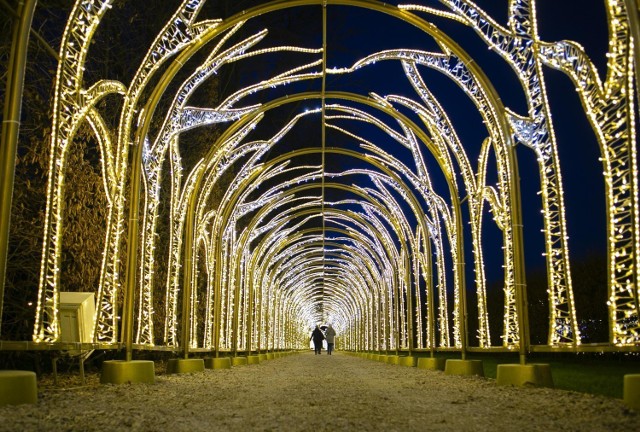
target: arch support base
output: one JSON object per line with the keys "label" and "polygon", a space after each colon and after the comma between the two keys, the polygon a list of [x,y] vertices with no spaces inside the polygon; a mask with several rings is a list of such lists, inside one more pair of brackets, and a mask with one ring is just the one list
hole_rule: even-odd
{"label": "arch support base", "polygon": [[448,375],[476,375],[484,378],[483,364],[481,360],[469,360],[451,359],[447,359],[445,365],[444,373]]}
{"label": "arch support base", "polygon": [[502,364],[497,366],[497,371],[496,384],[501,385],[529,386],[546,387],[554,388],[550,365],[548,364]]}
{"label": "arch support base", "polygon": [[247,357],[243,356],[240,356],[236,357],[232,357],[231,360],[232,362],[232,366],[243,366],[248,364],[248,360]]}
{"label": "arch support base", "polygon": [[416,358],[412,356],[400,356],[398,359],[398,364],[402,366],[411,367],[415,367],[416,365]]}
{"label": "arch support base", "polygon": [[431,357],[425,358],[419,358],[417,362],[417,368],[421,369],[434,370],[445,371],[445,366],[446,360],[445,358]]}
{"label": "arch support base", "polygon": [[0,370],[0,406],[8,405],[37,404],[37,388],[36,375],[33,371],[11,370]]}
{"label": "arch support base", "polygon": [[640,411],[640,374],[628,374],[624,376],[624,382],[623,399],[625,404],[631,408],[635,410]]}
{"label": "arch support base", "polygon": [[169,359],[167,366],[167,374],[175,374],[190,373],[201,372],[205,370],[204,360],[199,358],[187,359],[182,358],[180,359]]}
{"label": "arch support base", "polygon": [[204,359],[204,365],[206,369],[229,369],[232,367],[231,363],[231,359],[228,357],[222,357],[218,358],[208,358]]}
{"label": "arch support base", "polygon": [[151,384],[155,382],[154,362],[145,360],[132,360],[130,361],[116,360],[103,361],[100,380],[101,384],[113,384],[136,383],[147,383]]}

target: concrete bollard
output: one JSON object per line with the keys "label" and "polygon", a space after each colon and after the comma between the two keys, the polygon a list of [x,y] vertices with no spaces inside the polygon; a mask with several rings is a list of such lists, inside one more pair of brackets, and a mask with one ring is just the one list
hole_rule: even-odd
{"label": "concrete bollard", "polygon": [[532,385],[542,387],[554,387],[549,364],[501,364],[497,366],[496,384],[501,385],[512,385],[519,386]]}
{"label": "concrete bollard", "polygon": [[232,366],[240,366],[247,365],[248,363],[247,357],[241,356],[237,357],[233,357],[231,358],[232,364]]}
{"label": "concrete bollard", "polygon": [[475,375],[479,376],[484,377],[483,365],[481,360],[469,360],[451,359],[447,359],[445,365],[445,374],[450,375]]}
{"label": "concrete bollard", "polygon": [[399,356],[397,355],[388,355],[386,359],[386,362],[387,364],[398,365],[399,361]]}
{"label": "concrete bollard", "polygon": [[199,358],[187,359],[184,358],[180,359],[169,359],[167,366],[167,374],[174,374],[191,373],[200,372],[204,371],[205,367],[204,360]]}
{"label": "concrete bollard", "polygon": [[624,379],[623,400],[625,404],[636,411],[640,411],[640,374],[628,374],[624,375]]}
{"label": "concrete bollard", "polygon": [[33,371],[11,370],[0,370],[0,406],[8,405],[37,404],[37,386],[36,375]]}
{"label": "concrete bollard", "polygon": [[400,356],[399,359],[398,364],[402,366],[411,367],[415,367],[416,365],[416,358],[412,356]]}
{"label": "concrete bollard", "polygon": [[130,361],[116,360],[103,361],[100,380],[101,384],[145,383],[155,383],[155,370],[154,362],[149,360],[134,360]]}
{"label": "concrete bollard", "polygon": [[221,357],[219,358],[208,358],[204,359],[205,368],[210,369],[231,369],[231,359],[228,357]]}
{"label": "concrete bollard", "polygon": [[422,369],[433,370],[437,370],[444,371],[445,369],[446,358],[430,357],[428,358],[419,358],[417,362],[417,368]]}

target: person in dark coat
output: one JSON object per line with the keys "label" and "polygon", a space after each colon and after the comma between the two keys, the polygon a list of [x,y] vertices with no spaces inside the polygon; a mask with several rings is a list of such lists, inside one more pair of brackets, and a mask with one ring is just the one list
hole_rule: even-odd
{"label": "person in dark coat", "polygon": [[322,344],[325,337],[323,333],[318,325],[316,325],[316,327],[311,334],[311,336],[310,340],[313,340],[316,355],[321,354]]}

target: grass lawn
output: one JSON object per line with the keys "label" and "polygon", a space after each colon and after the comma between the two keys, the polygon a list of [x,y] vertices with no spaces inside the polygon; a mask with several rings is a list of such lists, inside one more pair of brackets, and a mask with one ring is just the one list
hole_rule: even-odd
{"label": "grass lawn", "polygon": [[[631,354],[614,354],[608,355],[586,354],[538,355],[528,356],[528,363],[545,363],[550,364],[555,388],[601,395],[609,397],[622,399],[624,375],[629,374],[640,374],[640,356]],[[497,365],[505,363],[518,363],[517,355],[506,354],[502,355],[473,353],[468,355],[468,359],[482,359],[485,377],[495,379],[497,374]],[[449,358],[460,358],[459,354],[448,354],[437,354]]]}

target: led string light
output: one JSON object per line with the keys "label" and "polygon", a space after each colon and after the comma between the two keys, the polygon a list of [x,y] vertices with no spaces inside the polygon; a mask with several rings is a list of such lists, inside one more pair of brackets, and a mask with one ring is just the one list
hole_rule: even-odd
{"label": "led string light", "polygon": [[[182,200],[182,205],[176,202],[181,189],[182,170],[177,138],[179,133],[192,128],[219,122],[231,121],[254,111],[257,106],[233,110],[229,101],[217,109],[201,109],[184,107],[189,98],[198,87],[224,64],[254,55],[273,52],[281,50],[309,52],[315,50],[298,49],[291,47],[283,47],[246,53],[246,50],[259,42],[266,36],[267,32],[263,31],[245,39],[222,52],[218,53],[223,47],[222,42],[209,55],[206,61],[182,84],[169,109],[162,128],[154,145],[147,153],[155,163],[144,168],[151,183],[150,187],[159,189],[161,171],[165,153],[169,149],[171,156],[172,178],[170,232],[174,233],[170,243],[170,255],[174,259],[169,263],[173,276],[168,282],[167,291],[172,292],[170,300],[172,321],[166,326],[170,334],[167,338],[172,344],[176,343],[177,294],[175,291],[179,285],[181,241],[186,211],[186,200]],[[151,222],[143,224],[143,231],[147,240],[143,261],[145,265],[144,273],[152,276],[141,280],[141,301],[146,300],[141,309],[152,302],[155,241],[156,236],[152,234],[156,231],[159,194],[150,194],[147,200],[148,205],[146,213],[151,215]],[[139,318],[139,326],[146,329],[144,341],[139,339],[138,343],[151,343],[153,335],[151,313]],[[256,91],[267,87],[282,84],[283,80],[275,82],[266,82],[254,89]],[[287,81],[293,81],[297,77],[287,76]],[[196,291],[192,291],[193,299],[197,295]],[[234,103],[241,98],[236,95]]]}
{"label": "led string light", "polygon": [[[434,143],[440,148],[443,155],[448,156],[447,147],[453,154],[458,164],[468,197],[475,270],[476,276],[475,280],[478,311],[478,332],[477,337],[480,348],[491,346],[486,295],[486,280],[484,268],[484,261],[481,244],[481,229],[482,205],[481,196],[478,192],[478,186],[475,175],[452,124],[436,99],[428,89],[417,71],[415,64],[403,61],[403,67],[408,78],[421,97],[424,106],[408,98],[394,95],[385,96],[385,100],[399,104],[408,108],[417,113],[431,132]],[[450,171],[454,171],[451,163],[449,160]]]}
{"label": "led string light", "polygon": [[[80,95],[83,83],[84,66],[89,45],[101,18],[111,6],[109,1],[103,2],[91,2],[86,5],[75,4],[72,10],[63,34],[60,51],[60,61],[56,74],[56,83],[54,95],[53,114],[47,189],[47,201],[45,213],[42,256],[38,295],[33,333],[33,342],[53,342],[59,339],[59,271],[63,231],[62,214],[64,195],[64,180],[68,146],[72,141],[82,118],[81,111],[92,105],[93,100],[83,101]],[[120,86],[106,90],[119,92]]]}
{"label": "led string light", "polygon": [[[233,184],[237,184],[248,178],[251,171],[255,171],[256,160],[283,137],[295,124],[301,116],[297,116],[293,119],[277,134],[270,141],[255,142],[239,145],[241,140],[255,125],[259,119],[251,123],[230,138],[228,143],[222,145],[232,151],[234,146],[238,146],[238,151],[233,153],[235,159],[218,160],[209,167],[212,173],[204,188],[205,193],[200,196],[198,209],[197,213],[202,214],[202,209],[206,207],[205,203],[215,184],[215,179],[219,178],[227,167],[231,165],[232,161],[238,159],[241,155],[253,153],[255,154],[245,163],[234,181],[231,188],[222,200],[223,205],[228,199],[229,192],[233,192],[237,189]],[[177,324],[177,303],[173,301],[173,313],[167,315],[171,320],[166,324],[165,334],[175,343]],[[177,299],[177,293],[176,289],[179,285],[178,281],[180,256],[176,254],[173,259],[174,267],[174,280],[169,282],[167,290],[172,299]],[[217,225],[221,222],[214,222],[213,232],[220,232],[221,227]],[[209,285],[207,298],[212,298],[214,288]],[[222,292],[226,299],[227,288],[223,285]],[[180,253],[182,247],[172,249]],[[213,252],[218,250],[217,246],[212,246]],[[211,329],[211,323],[207,323],[206,327]],[[180,210],[179,215],[185,215],[184,211]],[[219,151],[220,158],[225,154]],[[280,167],[276,172],[283,171]],[[233,147],[229,142],[234,143]],[[177,230],[176,234],[182,231]],[[215,239],[211,239],[214,244]],[[207,336],[211,333],[207,332]]]}
{"label": "led string light", "polygon": [[609,30],[609,50],[607,54],[607,77],[602,83],[595,67],[580,44],[569,41],[550,43],[540,42],[539,57],[544,64],[564,72],[572,81],[600,146],[606,197],[608,234],[609,294],[608,306],[609,312],[610,342],[618,346],[637,345],[640,340],[640,329],[638,303],[639,296],[638,285],[640,262],[640,227],[639,218],[636,120],[637,114],[634,99],[635,90],[633,48],[634,41],[631,36],[625,2],[618,0],[606,0]]}
{"label": "led string light", "polygon": [[[421,282],[439,294],[440,347],[461,347],[460,312],[462,282],[454,267],[454,329],[448,330],[444,237],[451,246],[450,259],[457,268],[462,258],[459,208],[434,192],[414,131],[400,120],[393,129],[377,116],[341,104],[326,105],[325,125],[361,142],[364,157],[395,174],[384,174],[379,170],[347,170],[326,175],[315,166],[293,164],[293,158],[269,165],[263,159],[306,113],[299,114],[268,141],[243,142],[263,117],[259,105],[236,107],[245,97],[275,87],[324,76],[313,69],[322,65],[326,74],[346,74],[383,60],[400,61],[418,100],[396,95],[370,95],[387,112],[404,106],[418,115],[431,141],[425,144],[435,155],[440,169],[451,181],[450,200],[462,189],[455,182],[458,171],[467,192],[476,277],[480,347],[490,347],[481,236],[485,202],[503,236],[505,275],[504,347],[520,346],[515,284],[516,277],[512,166],[503,113],[497,111],[482,77],[451,51],[449,43],[434,36],[443,53],[398,49],[371,54],[348,68],[327,68],[320,59],[302,64],[267,80],[239,89],[215,108],[186,106],[193,91],[222,65],[278,52],[324,54],[321,50],[285,46],[247,51],[268,36],[264,30],[222,51],[244,22],[224,31],[208,57],[181,86],[155,140],[142,135],[144,178],[141,271],[136,324],[136,343],[154,346],[153,313],[155,246],[161,175],[171,176],[171,212],[164,345],[227,349],[282,349],[301,343],[309,325],[330,319],[343,331],[350,348],[382,350],[407,347],[417,331],[418,347],[432,347],[435,321],[421,314],[436,302],[420,297]],[[441,0],[450,11],[406,4],[400,8],[433,14],[468,25],[516,71],[529,105],[528,117],[506,111],[514,139],[536,150],[541,170],[543,211],[550,284],[550,346],[580,344],[568,264],[562,186],[541,64],[561,70],[573,80],[602,149],[608,210],[611,342],[619,346],[638,343],[638,263],[640,259],[635,134],[633,47],[623,0],[607,0],[611,30],[607,78],[603,84],[583,49],[573,42],[546,43],[537,39],[534,2],[511,0],[508,29],[500,26],[469,0]],[[184,1],[151,46],[129,87],[106,79],[85,90],[83,72],[91,39],[111,2],[85,1],[76,3],[64,33],[56,84],[42,262],[33,340],[53,343],[58,337],[59,266],[62,243],[62,208],[67,147],[81,122],[88,121],[100,148],[103,181],[109,207],[104,252],[97,297],[95,341],[117,343],[119,274],[129,153],[136,119],[144,125],[154,104],[141,108],[140,101],[155,73],[171,56],[208,41],[221,20],[195,21],[204,1]],[[457,84],[476,106],[488,132],[474,171],[448,117],[421,77],[418,65],[436,69]],[[186,174],[178,148],[179,134],[202,125],[245,122]],[[195,199],[195,228],[191,265],[191,311],[188,341],[180,341],[177,333],[186,209],[190,199]],[[317,185],[323,174],[337,179],[352,175],[368,175],[373,187],[346,188],[361,199],[323,202],[315,195],[287,195],[302,185]],[[338,123],[355,121],[375,125],[412,154],[413,166],[407,166]],[[116,145],[95,104],[109,94],[124,95]],[[328,228],[342,234],[333,238],[300,233],[300,229],[315,218],[313,211],[326,205]],[[214,190],[222,175],[232,167],[238,170],[217,208],[212,208]],[[197,293],[198,265],[205,260],[207,292]],[[407,202],[419,225],[411,228],[397,198]],[[497,184],[486,184],[490,157],[495,155]],[[201,293],[207,300],[203,317],[195,307]],[[318,275],[324,275],[325,298],[319,298]],[[251,215],[250,228],[238,229],[239,219]],[[409,297],[414,288],[418,302],[410,311]],[[277,187],[264,188],[265,183],[282,178]],[[166,157],[172,170],[165,174],[161,170]],[[419,206],[408,199],[414,192],[420,199]],[[431,247],[437,260],[433,276]]]}
{"label": "led string light", "polygon": [[552,325],[549,330],[548,341],[549,345],[568,344],[580,344],[580,336],[575,315],[565,220],[565,211],[562,182],[557,151],[557,146],[544,85],[544,78],[541,67],[541,61],[537,55],[537,30],[534,1],[512,1],[508,29],[501,27],[471,1],[465,0],[445,0],[444,3],[455,12],[466,17],[467,21],[490,47],[509,63],[516,72],[524,88],[530,117],[523,117],[510,113],[509,119],[517,141],[533,149],[538,157],[542,193],[547,266],[548,266],[550,321]]}
{"label": "led string light", "polygon": [[[240,233],[238,245],[235,249],[243,253],[243,262],[234,262],[233,266],[241,266],[248,261],[248,267],[254,269],[254,258],[253,253],[248,256],[249,246],[253,238],[257,237],[256,231],[261,231],[255,229],[256,225],[260,225],[267,214],[276,208],[287,205],[290,205],[292,200],[286,199],[273,199],[265,203],[249,225]],[[273,221],[266,225],[270,225],[270,230],[276,232],[278,238],[285,237],[294,232],[316,215],[308,217],[288,228],[284,227],[289,221],[288,213],[295,213],[302,209],[313,205],[317,206],[319,202],[318,198],[313,198],[311,202],[307,202],[290,208],[276,215]],[[246,282],[251,278],[245,277],[239,281],[241,285],[248,285],[248,287],[241,288],[240,292],[245,301],[250,296],[251,284]],[[251,336],[247,334],[247,325],[241,325],[240,329],[242,336],[245,340]],[[246,306],[243,311],[244,317],[251,313]],[[263,195],[270,195],[269,190]],[[238,251],[235,256],[239,256]]]}
{"label": "led string light", "polygon": [[[305,269],[307,266],[307,260],[305,259],[303,259],[302,262],[303,263],[305,264]],[[295,274],[299,273],[299,271],[294,271],[294,275]],[[285,279],[287,279],[286,276]]]}
{"label": "led string light", "polygon": [[[609,16],[610,36],[607,79],[603,86],[595,68],[580,45],[570,41],[550,43],[539,41],[536,34],[535,2],[511,1],[508,30],[499,26],[480,9],[469,1],[442,1],[467,19],[469,25],[474,26],[483,39],[514,67],[525,86],[532,117],[526,118],[512,115],[510,119],[516,135],[521,141],[536,150],[541,167],[541,176],[546,184],[542,186],[547,251],[546,255],[549,263],[551,321],[549,343],[580,342],[567,261],[566,233],[563,198],[553,132],[540,64],[548,65],[566,73],[573,81],[602,149],[608,211],[610,283],[610,325],[613,335],[613,344],[632,344],[638,341],[637,291],[628,289],[638,277],[638,229],[637,200],[637,173],[635,151],[635,109],[625,109],[633,105],[633,66],[626,7],[624,1],[605,1]],[[561,249],[553,248],[556,236],[561,243]],[[621,187],[616,188],[612,179],[619,179]],[[630,217],[616,217],[621,213]],[[509,45],[513,40],[518,44]]]}
{"label": "led string light", "polygon": [[[124,197],[126,181],[128,150],[131,143],[130,139],[135,113],[143,114],[144,109],[138,111],[137,105],[147,84],[153,75],[166,60],[192,43],[200,32],[217,27],[220,21],[206,21],[199,24],[194,23],[203,1],[186,1],[182,3],[172,18],[162,30],[151,46],[132,81],[132,85],[125,97],[118,132],[118,160],[119,179],[116,185],[116,211],[110,211],[105,252],[110,260],[103,267],[101,278],[105,282],[99,287],[98,298],[98,304],[104,304],[98,311],[97,325],[100,330],[97,339],[116,338],[115,321],[111,324],[100,319],[100,309],[107,310],[115,304],[116,295],[121,285],[118,271],[120,258],[118,253],[120,242],[120,237],[123,230]],[[145,138],[143,145],[148,147],[148,142]]]}
{"label": "led string light", "polygon": [[[431,101],[432,97],[415,67],[418,64],[432,68],[441,72],[457,83],[477,107],[494,145],[497,162],[500,197],[503,204],[500,208],[507,213],[505,217],[511,220],[511,210],[509,193],[511,181],[511,169],[508,161],[507,146],[503,141],[499,125],[498,116],[488,98],[484,88],[470,70],[453,54],[441,54],[415,50],[388,50],[372,54],[358,61],[351,68],[335,69],[334,73],[349,73],[362,67],[386,60],[403,60],[407,77],[422,100]],[[509,224],[503,231],[505,280],[505,324],[502,338],[504,346],[518,347],[519,335],[517,331],[517,309],[515,304],[514,257],[512,228]],[[470,203],[474,217],[470,218],[475,224],[471,231],[476,233],[476,259],[481,260],[480,238],[477,213],[482,201],[482,195],[477,192]],[[479,334],[481,343],[488,344],[488,324],[485,314],[479,314],[481,334]],[[482,191],[480,187],[469,181],[472,176],[468,174],[462,179],[467,181],[467,191]],[[486,294],[481,286],[477,294],[481,297],[480,305],[486,304]],[[483,275],[482,265],[482,261],[476,261],[476,277]],[[458,162],[464,161],[467,157],[457,157]],[[455,235],[452,240],[457,241]]]}
{"label": "led string light", "polygon": [[[92,37],[103,16],[111,6],[111,1],[85,1],[74,4],[64,32],[60,50],[61,58],[56,77],[56,88],[54,98],[50,167],[46,210],[39,296],[33,341],[52,341],[58,338],[57,328],[58,264],[60,258],[61,220],[59,203],[63,194],[63,178],[67,146],[83,118],[75,114],[86,107],[82,106],[84,64]],[[147,54],[124,101],[115,159],[115,174],[118,181],[106,188],[106,195],[113,198],[109,202],[106,244],[97,295],[96,323],[94,340],[114,343],[117,337],[117,321],[116,294],[120,287],[118,272],[120,255],[120,239],[124,201],[124,190],[128,144],[123,142],[123,136],[128,136],[135,104],[147,80],[168,57],[189,43],[191,26],[202,2],[184,1],[172,20],[164,28]],[[210,21],[200,28],[216,27],[216,22]],[[188,32],[180,39],[175,37],[184,31]]]}
{"label": "led string light", "polygon": [[[433,203],[429,198],[431,187],[427,170],[422,159],[414,156],[418,151],[413,151],[414,159],[422,175],[418,177],[402,164],[370,143],[362,146],[380,155],[385,162],[412,179],[413,184],[423,195],[427,201],[432,203],[429,207],[429,212],[434,218]],[[440,340],[441,346],[449,347],[449,327],[448,323],[446,281],[443,258],[439,229],[437,233],[431,231],[436,242],[438,276],[439,280],[438,289],[440,301],[439,318],[442,331]],[[354,119],[368,122],[374,124],[390,135],[394,139],[408,148],[416,149],[415,137],[412,139],[405,127],[408,138],[403,137],[390,129],[377,119],[372,121],[372,117],[363,112],[336,105],[330,105],[332,109],[341,110],[353,114],[353,117],[345,116],[329,116],[328,120],[339,118]],[[459,322],[455,320],[454,341],[455,346],[460,346]],[[456,305],[459,305],[459,281],[455,278],[454,285],[454,296]],[[362,139],[338,127],[331,125],[331,127],[362,141]],[[448,229],[455,230],[455,224],[448,224]],[[449,238],[455,240],[456,234],[451,233]]]}

